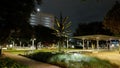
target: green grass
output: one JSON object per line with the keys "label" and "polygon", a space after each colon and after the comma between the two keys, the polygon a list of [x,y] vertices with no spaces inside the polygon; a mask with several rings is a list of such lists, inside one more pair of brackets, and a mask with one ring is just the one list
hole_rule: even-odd
{"label": "green grass", "polygon": [[8,52],[14,54],[24,54],[26,50],[5,50],[2,52]]}
{"label": "green grass", "polygon": [[[53,64],[58,65],[65,68],[97,68],[95,67],[100,68],[119,68],[117,66],[112,64],[109,62],[105,60],[101,60],[93,57],[92,58],[87,56],[88,57],[84,56],[85,57],[87,58],[80,58],[80,55],[77,56],[71,54],[70,56],[70,54],[58,53],[58,49],[51,49],[43,48],[45,49],[35,50],[34,51],[34,52],[28,55],[27,53],[27,57],[28,57],[35,60],[44,62]],[[4,52],[9,52],[15,54],[21,54],[25,55],[24,52],[25,54],[26,50],[7,50]],[[79,49],[64,49],[64,51],[67,50],[67,51],[72,50],[81,50]],[[88,62],[84,61],[87,59],[91,60]],[[83,59],[85,60],[80,60]],[[72,57],[73,55],[73,59]],[[75,58],[76,57],[76,60]]]}
{"label": "green grass", "polygon": [[[27,51],[29,50],[18,50],[12,49],[10,50],[4,50],[4,52],[9,52],[15,54],[23,54]],[[51,49],[47,48],[43,48],[41,49],[32,51],[35,52],[58,52],[58,49]],[[75,50],[81,50],[79,49],[61,49],[65,51],[68,50],[66,51]]]}
{"label": "green grass", "polygon": [[[28,53],[29,55],[31,50],[17,50],[13,49],[15,50],[3,50],[3,52],[8,52],[14,54],[20,54],[24,55]],[[40,52],[57,52],[59,50],[55,49],[51,49],[43,48],[44,49],[37,50],[33,50],[33,53]]]}

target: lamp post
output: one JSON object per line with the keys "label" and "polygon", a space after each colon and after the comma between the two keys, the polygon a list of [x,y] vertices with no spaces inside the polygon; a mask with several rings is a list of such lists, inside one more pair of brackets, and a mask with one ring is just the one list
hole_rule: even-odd
{"label": "lamp post", "polygon": [[85,38],[82,38],[83,42],[83,51],[85,48],[84,44],[85,46],[84,40],[85,42]]}
{"label": "lamp post", "polygon": [[34,50],[35,48],[34,44],[36,39],[37,38],[33,38],[31,39],[32,43],[31,49]]}

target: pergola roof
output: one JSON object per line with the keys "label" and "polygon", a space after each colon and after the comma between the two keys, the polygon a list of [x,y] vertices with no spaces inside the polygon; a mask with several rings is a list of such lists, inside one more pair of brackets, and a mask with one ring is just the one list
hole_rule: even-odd
{"label": "pergola roof", "polygon": [[119,40],[120,38],[120,37],[111,36],[105,35],[89,35],[85,36],[76,36],[72,38],[81,39],[94,40]]}

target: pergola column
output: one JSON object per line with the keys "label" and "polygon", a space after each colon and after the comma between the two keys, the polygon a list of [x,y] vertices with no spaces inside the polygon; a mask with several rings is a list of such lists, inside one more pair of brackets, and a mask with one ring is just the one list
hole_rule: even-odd
{"label": "pergola column", "polygon": [[97,43],[96,41],[97,45],[97,49],[99,49],[99,37],[97,37],[96,39]]}
{"label": "pergola column", "polygon": [[119,48],[118,49],[120,55],[120,38],[119,40]]}
{"label": "pergola column", "polygon": [[89,41],[87,39],[87,49],[89,49]]}
{"label": "pergola column", "polygon": [[85,49],[84,44],[85,44],[84,41],[86,39],[82,38],[83,42],[83,49]]}
{"label": "pergola column", "polygon": [[97,40],[97,49],[99,49],[99,40]]}
{"label": "pergola column", "polygon": [[108,46],[108,49],[111,49],[112,42],[112,38],[109,39],[110,42]]}

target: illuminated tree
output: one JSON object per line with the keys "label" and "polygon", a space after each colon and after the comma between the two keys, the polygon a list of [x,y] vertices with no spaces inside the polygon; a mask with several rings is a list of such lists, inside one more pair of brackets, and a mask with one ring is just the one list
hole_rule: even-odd
{"label": "illuminated tree", "polygon": [[59,52],[61,52],[61,47],[63,47],[65,38],[69,38],[68,37],[71,31],[70,29],[71,23],[72,22],[68,21],[68,18],[70,17],[65,17],[63,18],[62,14],[60,14],[60,18],[58,19],[59,18],[55,17],[55,26],[54,28],[55,32],[54,34],[58,37],[59,37]]}

